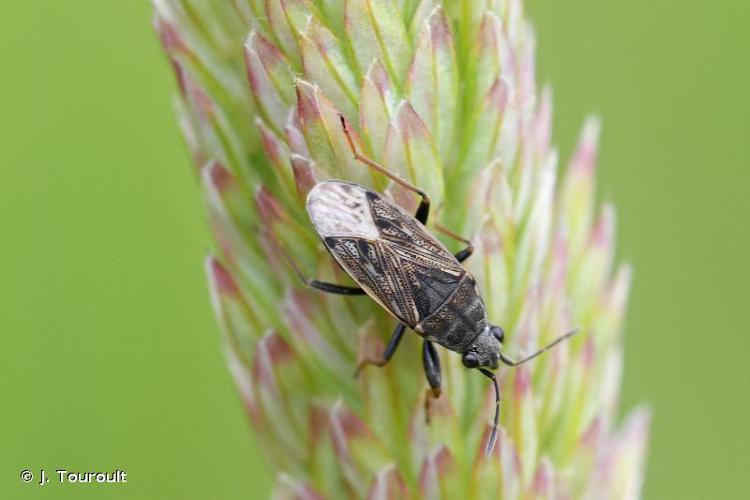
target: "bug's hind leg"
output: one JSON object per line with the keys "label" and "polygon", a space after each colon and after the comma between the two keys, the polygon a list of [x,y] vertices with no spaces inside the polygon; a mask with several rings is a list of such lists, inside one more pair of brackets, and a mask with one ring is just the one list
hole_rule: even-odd
{"label": "bug's hind leg", "polygon": [[339,115],[343,130],[350,148],[355,159],[363,163],[386,176],[396,183],[420,196],[421,200],[415,216],[415,218],[423,224],[425,224],[429,216],[430,204],[430,199],[426,193],[373,160],[359,153],[355,146],[348,127],[347,122],[344,116],[340,114]]}
{"label": "bug's hind leg", "polygon": [[356,378],[364,368],[369,365],[373,365],[381,367],[385,365],[391,358],[394,354],[403,336],[406,327],[403,323],[399,323],[394,330],[388,343],[381,359],[376,359],[366,358],[359,363],[354,374]]}
{"label": "bug's hind leg", "polygon": [[312,288],[329,293],[344,295],[365,295],[366,293],[362,288],[342,285],[311,279],[305,276],[291,256],[282,250],[282,253],[290,265],[303,283]]}
{"label": "bug's hind leg", "polygon": [[423,344],[423,364],[426,377],[430,387],[425,395],[424,407],[425,415],[425,420],[428,424],[430,420],[430,408],[432,400],[437,398],[441,395],[442,379],[440,360],[436,350],[432,342],[425,340]]}
{"label": "bug's hind leg", "polygon": [[460,262],[462,262],[469,258],[473,253],[474,247],[471,241],[453,232],[439,224],[435,224],[435,229],[457,240],[466,244],[467,247],[453,255]]}

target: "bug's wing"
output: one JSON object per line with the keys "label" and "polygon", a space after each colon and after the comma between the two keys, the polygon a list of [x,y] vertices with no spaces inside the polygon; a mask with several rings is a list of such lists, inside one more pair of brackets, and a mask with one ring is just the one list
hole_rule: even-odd
{"label": "bug's wing", "polygon": [[336,181],[327,181],[316,186],[308,197],[308,211],[317,230],[328,249],[338,262],[364,290],[400,320],[412,327],[437,310],[450,296],[466,272],[444,246],[417,221],[402,209],[381,195],[358,185]]}
{"label": "bug's wing", "polygon": [[341,265],[364,290],[399,319],[413,328],[440,307],[449,297],[465,272],[437,267],[435,261],[409,249],[396,247],[381,240],[368,240],[361,238],[338,238],[330,237],[325,239],[325,243],[331,253]]}

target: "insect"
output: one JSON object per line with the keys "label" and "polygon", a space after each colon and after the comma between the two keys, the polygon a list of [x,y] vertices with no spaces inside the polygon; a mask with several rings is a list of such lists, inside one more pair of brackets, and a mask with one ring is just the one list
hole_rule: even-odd
{"label": "insect", "polygon": [[307,210],[314,227],[329,253],[359,286],[345,286],[307,278],[290,258],[290,263],[305,284],[324,292],[346,295],[368,295],[399,321],[380,359],[366,359],[357,366],[357,374],[367,365],[384,366],[393,356],[407,327],[423,337],[422,359],[427,381],[434,397],[439,397],[441,389],[441,365],[434,343],[461,354],[463,366],[477,370],[493,382],[496,403],[493,427],[485,451],[488,456],[494,447],[499,419],[500,393],[496,376],[492,371],[498,368],[498,361],[510,366],[518,366],[534,358],[577,332],[569,331],[541,349],[518,361],[506,357],[502,351],[504,332],[502,328],[489,322],[486,309],[475,280],[461,265],[474,252],[471,242],[438,225],[440,231],[466,244],[466,248],[455,254],[450,253],[425,227],[430,209],[430,199],[426,193],[357,151],[344,117],[340,115],[342,128],[355,159],[374,169],[421,198],[414,217],[379,193],[358,184],[339,180],[323,181],[312,188],[307,197]]}

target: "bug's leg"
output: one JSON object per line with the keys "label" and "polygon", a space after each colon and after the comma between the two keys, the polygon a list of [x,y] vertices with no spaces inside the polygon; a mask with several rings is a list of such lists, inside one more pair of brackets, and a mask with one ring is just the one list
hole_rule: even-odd
{"label": "bug's leg", "polygon": [[437,399],[441,393],[441,385],[442,380],[440,360],[437,352],[432,342],[425,340],[423,344],[423,364],[426,377],[430,388],[425,396],[425,401],[424,406],[426,423],[429,423],[430,415],[430,404],[433,399]]}
{"label": "bug's leg", "polygon": [[394,330],[388,343],[381,359],[374,359],[368,358],[361,361],[358,365],[355,371],[355,377],[357,377],[364,368],[369,365],[373,365],[381,367],[385,365],[391,358],[394,354],[400,342],[405,330],[406,325],[402,323],[399,323]]}
{"label": "bug's leg", "polygon": [[311,287],[328,293],[344,295],[365,295],[366,293],[362,288],[335,284],[308,278],[304,275],[294,260],[285,251],[281,251],[291,267],[292,267],[302,282]]}
{"label": "bug's leg", "polygon": [[434,228],[452,238],[453,238],[466,244],[467,247],[453,255],[460,262],[462,262],[469,258],[473,253],[474,247],[471,241],[453,232],[439,224],[435,224]]}
{"label": "bug's leg", "polygon": [[435,398],[439,397],[441,393],[441,369],[440,360],[436,350],[432,342],[425,340],[423,344],[423,364],[426,377],[432,393]]}
{"label": "bug's leg", "polygon": [[308,279],[304,278],[303,281],[309,286],[318,290],[333,294],[346,295],[366,295],[366,292],[361,288],[335,284],[331,283]]}
{"label": "bug's leg", "polygon": [[356,148],[348,128],[347,122],[344,116],[340,114],[339,115],[343,130],[350,148],[354,156],[354,158],[386,176],[396,183],[420,196],[421,200],[415,216],[415,218],[423,224],[425,224],[428,218],[430,207],[430,199],[426,193],[387,169],[373,160],[359,153]]}

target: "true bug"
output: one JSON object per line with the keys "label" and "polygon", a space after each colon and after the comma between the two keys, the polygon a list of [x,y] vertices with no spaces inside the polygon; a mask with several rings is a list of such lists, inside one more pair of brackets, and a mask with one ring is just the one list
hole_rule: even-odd
{"label": "true bug", "polygon": [[574,334],[577,330],[569,331],[545,347],[518,361],[507,358],[501,351],[504,335],[503,328],[489,323],[486,309],[474,279],[460,264],[472,254],[473,246],[469,241],[439,226],[440,231],[466,244],[466,248],[453,255],[425,228],[430,208],[430,199],[426,193],[357,151],[344,117],[340,115],[342,128],[355,159],[386,176],[396,183],[420,196],[420,202],[414,217],[379,193],[358,184],[339,180],[328,180],[315,185],[307,197],[307,210],[314,227],[329,253],[360,287],[352,287],[329,283],[307,278],[290,258],[290,263],[304,283],[321,291],[345,295],[369,295],[399,321],[385,349],[382,359],[366,359],[358,365],[355,375],[368,364],[384,366],[394,354],[407,326],[424,338],[422,357],[426,377],[434,397],[439,397],[441,388],[440,361],[433,342],[461,354],[464,366],[477,369],[493,383],[496,401],[493,428],[485,451],[490,454],[494,446],[499,418],[500,394],[496,377],[492,371],[498,367],[498,360],[509,366],[517,366],[530,360]]}

